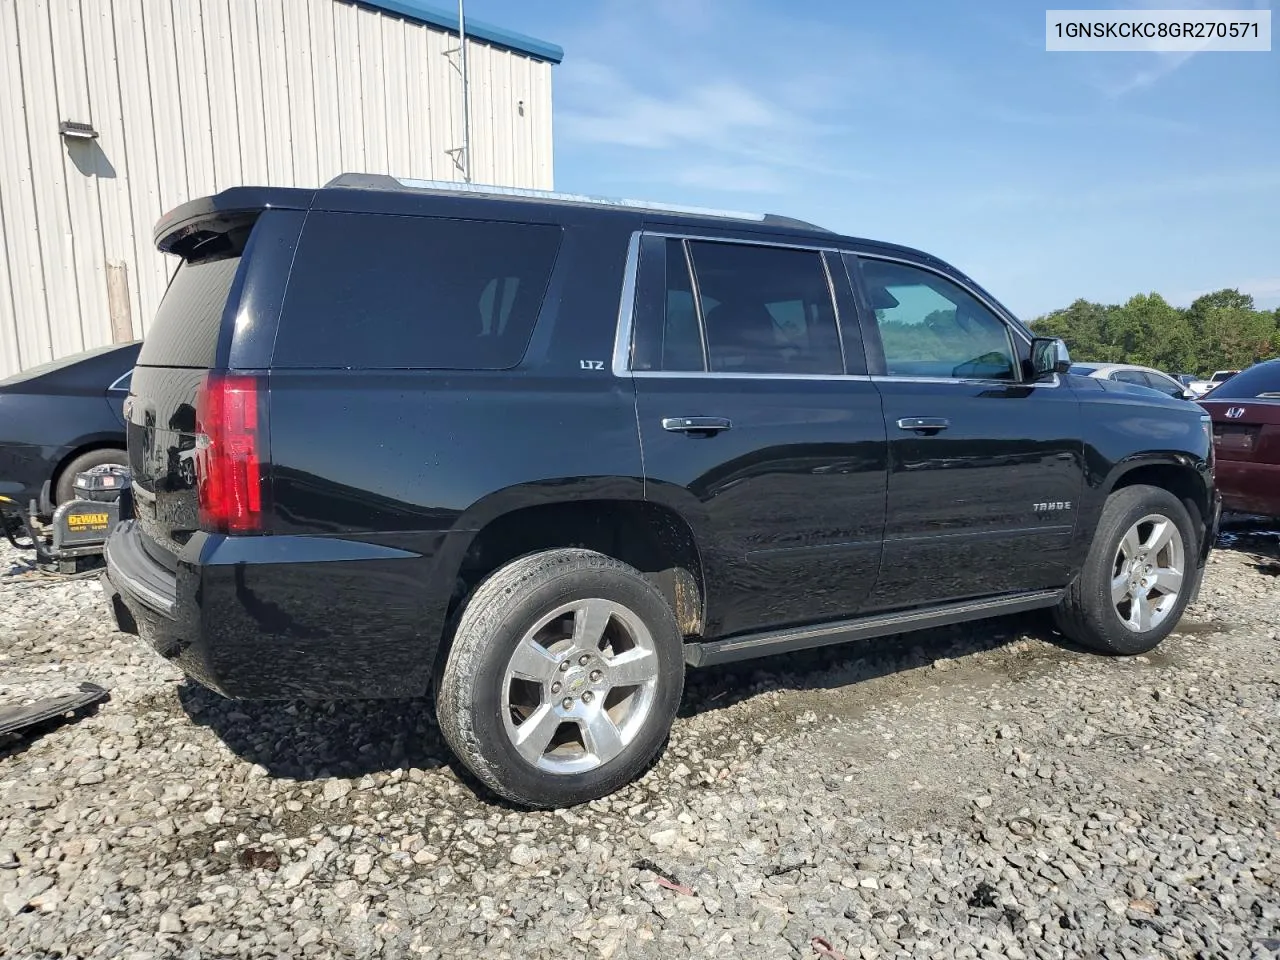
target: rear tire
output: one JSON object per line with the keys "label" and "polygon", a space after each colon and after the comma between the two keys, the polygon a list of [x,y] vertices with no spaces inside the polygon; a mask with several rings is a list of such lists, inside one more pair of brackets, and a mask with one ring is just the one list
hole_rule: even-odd
{"label": "rear tire", "polygon": [[76,457],[65,465],[60,474],[54,493],[54,507],[75,498],[74,481],[78,474],[94,467],[104,465],[116,465],[127,468],[128,464],[128,457],[125,450],[116,448],[103,448],[89,451]]}
{"label": "rear tire", "polygon": [[1197,553],[1197,535],[1186,507],[1171,493],[1161,488],[1136,484],[1116,492],[1106,502],[1083,567],[1054,612],[1055,624],[1066,637],[1082,645],[1110,655],[1133,655],[1151,651],[1176,628],[1192,593]]}
{"label": "rear tire", "polygon": [[446,741],[462,763],[495,793],[526,807],[545,808],[576,805],[611,793],[643,774],[664,744],[684,690],[683,640],[671,609],[659,591],[634,568],[599,553],[580,549],[557,549],[523,557],[499,569],[479,586],[462,612],[440,679],[436,702],[438,723]]}

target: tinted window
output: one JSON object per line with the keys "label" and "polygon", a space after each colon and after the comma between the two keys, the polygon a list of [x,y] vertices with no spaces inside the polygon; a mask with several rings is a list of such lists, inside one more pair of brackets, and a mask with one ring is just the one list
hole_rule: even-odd
{"label": "tinted window", "polygon": [[562,232],[557,226],[362,214],[312,213],[306,221],[282,311],[273,364],[282,367],[505,369],[518,365],[528,344],[553,267]]}
{"label": "tinted window", "polygon": [[1079,364],[1073,364],[1070,368],[1070,373],[1083,376],[1088,376],[1095,372],[1098,368],[1095,366]]}
{"label": "tinted window", "polygon": [[1123,370],[1113,372],[1110,378],[1116,381],[1146,387],[1151,385],[1148,379],[1141,371]]}
{"label": "tinted window", "polygon": [[936,274],[904,264],[863,259],[862,274],[884,348],[887,373],[895,376],[1011,380],[1017,379],[1016,366],[1007,327],[989,309],[957,285]]}
{"label": "tinted window", "polygon": [[1184,390],[1183,386],[1179,383],[1171,378],[1152,372],[1147,372],[1146,377],[1149,384],[1152,388],[1171,396],[1182,398]]}
{"label": "tinted window", "polygon": [[137,361],[138,365],[205,368],[214,366],[223,313],[241,258],[237,256],[194,263],[184,262],[178,267],[146,336]]}
{"label": "tinted window", "polygon": [[649,236],[642,239],[631,370],[705,371],[701,333],[682,241]]}
{"label": "tinted window", "polygon": [[1274,360],[1258,364],[1235,375],[1221,385],[1213,389],[1209,396],[1214,400],[1236,399],[1245,400],[1262,398],[1267,399],[1280,399],[1280,361]]}
{"label": "tinted window", "polygon": [[[844,373],[834,307],[821,255],[816,252],[761,246],[691,241],[688,246],[696,280],[710,366],[712,372],[803,374],[840,374]],[[683,302],[683,291],[675,285],[684,282],[673,276],[673,256],[668,257],[668,272],[672,285],[668,292],[669,312]]]}

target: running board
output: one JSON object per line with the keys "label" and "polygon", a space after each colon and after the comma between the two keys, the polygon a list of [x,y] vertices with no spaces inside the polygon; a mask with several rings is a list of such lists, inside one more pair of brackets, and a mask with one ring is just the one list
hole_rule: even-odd
{"label": "running board", "polygon": [[1046,608],[1056,605],[1063,595],[1064,590],[1047,590],[1001,596],[795,628],[736,636],[714,641],[685,644],[685,662],[691,667],[701,667],[877,637]]}

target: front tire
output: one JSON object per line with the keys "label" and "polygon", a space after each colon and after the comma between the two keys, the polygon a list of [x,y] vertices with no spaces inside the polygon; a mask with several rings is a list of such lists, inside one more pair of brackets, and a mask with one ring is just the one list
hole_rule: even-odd
{"label": "front tire", "polygon": [[495,793],[524,806],[542,808],[568,806],[605,796],[641,775],[664,744],[683,692],[684,668],[682,638],[671,609],[658,590],[634,568],[599,553],[578,549],[557,549],[523,557],[497,570],[478,587],[462,613],[440,680],[436,713],[443,736],[460,761]]}
{"label": "front tire", "polygon": [[1115,493],[1106,502],[1083,568],[1053,613],[1057,627],[1065,636],[1085,646],[1111,655],[1134,655],[1151,651],[1177,626],[1192,593],[1197,551],[1196,530],[1184,505],[1166,489],[1134,484]]}

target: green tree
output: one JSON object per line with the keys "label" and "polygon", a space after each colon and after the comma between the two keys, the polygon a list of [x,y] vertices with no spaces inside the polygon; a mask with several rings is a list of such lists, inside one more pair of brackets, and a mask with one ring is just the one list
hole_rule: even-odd
{"label": "green tree", "polygon": [[1202,342],[1215,367],[1223,369],[1241,369],[1280,353],[1280,336],[1273,313],[1238,307],[1212,307],[1205,314],[1202,321],[1203,335]]}
{"label": "green tree", "polygon": [[1066,342],[1073,357],[1083,360],[1103,360],[1105,349],[1102,339],[1102,331],[1109,310],[1115,309],[1079,298],[1067,308],[1058,310],[1032,321],[1033,328],[1038,335],[1058,337]]}
{"label": "green tree", "polygon": [[1106,359],[1112,362],[1134,363],[1178,372],[1192,362],[1195,340],[1184,312],[1172,306],[1159,295],[1152,293],[1135,295],[1122,306],[1108,312],[1102,331],[1103,340],[1110,355]]}
{"label": "green tree", "polygon": [[1104,305],[1081,299],[1066,307],[1033,320],[1030,324],[1039,336],[1058,336],[1066,341],[1075,361],[1133,363],[1156,367],[1171,373],[1192,372],[1203,374],[1219,369],[1242,369],[1257,361],[1280,355],[1280,311],[1257,310],[1251,296],[1236,289],[1223,289],[1199,297],[1186,309],[1175,308],[1156,293],[1135,295],[1122,305]]}

